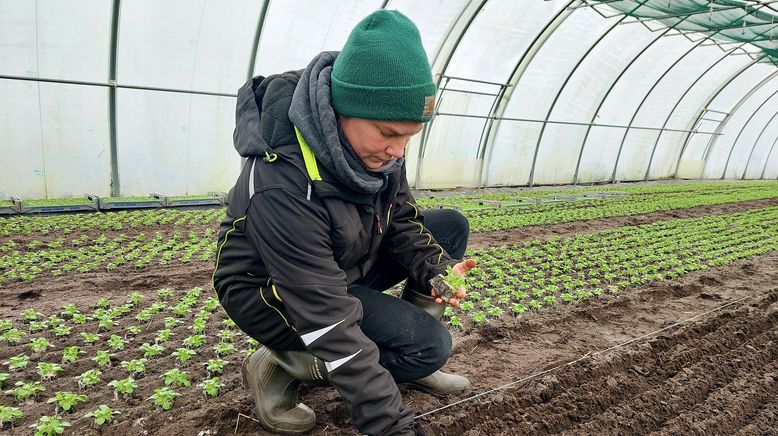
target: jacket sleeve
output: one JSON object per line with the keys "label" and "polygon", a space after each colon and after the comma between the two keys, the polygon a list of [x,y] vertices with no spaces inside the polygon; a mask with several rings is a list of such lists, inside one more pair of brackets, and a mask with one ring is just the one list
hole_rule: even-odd
{"label": "jacket sleeve", "polygon": [[403,405],[399,391],[390,373],[379,364],[379,352],[376,345],[361,332],[362,306],[358,299],[348,294],[346,277],[335,261],[331,245],[329,216],[324,208],[315,204],[301,195],[282,188],[269,188],[256,194],[251,200],[247,216],[247,231],[266,265],[277,293],[289,315],[289,322],[300,336],[308,351],[325,362],[329,373],[329,380],[342,396],[351,410],[354,423],[361,432],[369,434],[391,434],[411,427],[413,413]]}
{"label": "jacket sleeve", "polygon": [[384,236],[384,241],[391,257],[407,268],[409,275],[409,287],[423,293],[431,293],[429,282],[436,274],[445,273],[447,265],[454,265],[458,262],[451,258],[448,254],[437,242],[429,231],[424,225],[424,217],[411,194],[403,168],[402,181],[392,206],[388,229]]}

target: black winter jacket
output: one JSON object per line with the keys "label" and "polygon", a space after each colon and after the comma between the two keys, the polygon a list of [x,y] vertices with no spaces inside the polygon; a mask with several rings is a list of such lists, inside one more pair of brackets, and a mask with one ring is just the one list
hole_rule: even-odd
{"label": "black winter jacket", "polygon": [[[255,77],[239,90],[234,147],[247,159],[235,186],[228,195],[227,218],[222,222],[218,238],[216,266],[213,276],[214,287],[222,301],[226,292],[253,292],[264,287],[271,302],[256,300],[256,304],[265,305],[276,321],[295,330],[311,353],[328,363],[330,381],[350,406],[355,424],[362,432],[372,434],[400,434],[408,430],[413,416],[402,404],[398,390],[390,374],[378,364],[378,348],[358,328],[363,314],[359,300],[347,294],[347,287],[362,277],[374,264],[380,247],[407,268],[412,283],[428,292],[428,280],[455,263],[436,242],[423,225],[423,217],[413,199],[406,179],[405,168],[390,175],[385,189],[375,196],[356,193],[339,182],[320,164],[318,168],[322,181],[312,181],[294,128],[287,114],[301,70],[267,77]],[[273,309],[282,304],[284,311]]]}

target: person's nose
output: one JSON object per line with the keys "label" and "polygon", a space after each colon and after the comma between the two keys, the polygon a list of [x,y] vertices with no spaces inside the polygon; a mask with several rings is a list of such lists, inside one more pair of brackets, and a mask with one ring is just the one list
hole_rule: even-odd
{"label": "person's nose", "polygon": [[392,141],[385,150],[387,154],[393,157],[399,158],[403,157],[405,151],[405,147],[408,141],[404,139],[402,140]]}

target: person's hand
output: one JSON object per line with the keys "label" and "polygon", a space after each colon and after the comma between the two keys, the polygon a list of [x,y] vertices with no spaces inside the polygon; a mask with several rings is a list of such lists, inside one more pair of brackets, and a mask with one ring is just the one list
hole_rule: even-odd
{"label": "person's hand", "polygon": [[[465,276],[469,270],[475,267],[478,263],[473,259],[468,259],[458,263],[452,267],[452,272],[460,275]],[[448,304],[456,308],[459,308],[460,301],[465,300],[467,293],[466,287],[460,287],[456,292],[456,294],[448,300]],[[437,291],[433,288],[432,291],[432,296],[436,299],[435,301],[439,304],[446,304],[443,299],[438,297]]]}

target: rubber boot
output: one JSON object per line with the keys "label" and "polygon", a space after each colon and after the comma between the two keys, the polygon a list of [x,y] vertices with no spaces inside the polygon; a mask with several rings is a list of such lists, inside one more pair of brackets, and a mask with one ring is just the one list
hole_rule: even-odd
{"label": "rubber boot", "polygon": [[471,385],[468,379],[462,376],[446,373],[439,370],[428,376],[409,383],[407,386],[427,392],[436,396],[461,395],[465,395],[471,392]]}
{"label": "rubber boot", "polygon": [[328,384],[328,372],[324,362],[307,351],[272,351],[277,363],[280,366],[290,375],[296,379],[307,384],[322,385]]}
{"label": "rubber boot", "polygon": [[[468,394],[471,390],[471,385],[468,379],[462,376],[446,373],[439,370],[428,376],[413,382],[408,383],[409,387],[425,391],[437,396],[458,395],[463,395]],[[439,320],[441,319],[446,306],[445,304],[438,304],[432,296],[419,293],[406,286],[401,293],[401,298],[406,300],[417,306]]]}
{"label": "rubber boot", "polygon": [[315,413],[308,406],[296,402],[300,381],[291,375],[278,364],[276,357],[272,351],[263,345],[261,348],[245,359],[242,365],[242,372],[244,384],[254,393],[256,416],[262,426],[269,431],[285,434],[301,434],[310,432],[315,425]]}

